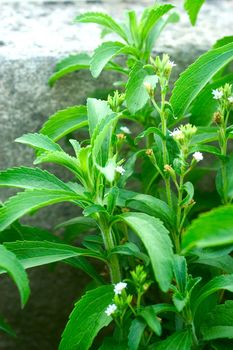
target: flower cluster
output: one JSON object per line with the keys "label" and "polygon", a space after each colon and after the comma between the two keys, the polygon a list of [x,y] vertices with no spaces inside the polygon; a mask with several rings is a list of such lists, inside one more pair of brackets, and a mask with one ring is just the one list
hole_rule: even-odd
{"label": "flower cluster", "polygon": [[123,282],[120,282],[114,285],[114,292],[115,296],[114,299],[115,303],[108,305],[108,306],[105,311],[105,312],[107,315],[108,316],[112,316],[117,310],[118,309],[117,304],[121,304],[120,300],[119,300],[118,296],[121,295],[123,290],[127,287],[127,283]]}
{"label": "flower cluster", "polygon": [[193,136],[197,131],[197,130],[196,126],[194,126],[188,123],[189,124],[183,125],[182,125],[178,128],[174,129],[170,134],[170,136],[174,138],[174,140],[178,142],[178,143],[185,144],[189,143],[189,142]]}

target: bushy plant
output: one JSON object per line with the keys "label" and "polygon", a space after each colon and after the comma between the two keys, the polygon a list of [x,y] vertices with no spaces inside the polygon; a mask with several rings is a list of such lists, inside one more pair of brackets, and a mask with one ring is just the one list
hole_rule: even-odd
{"label": "bushy plant", "polygon": [[[181,74],[170,94],[170,77],[175,64],[166,54],[154,57],[152,50],[156,39],[166,24],[177,19],[175,13],[163,18],[174,6],[166,4],[146,8],[139,22],[134,11],[129,11],[127,23],[120,25],[107,15],[100,13],[86,13],[76,18],[80,22],[93,22],[104,26],[104,35],[114,31],[120,38],[120,42],[105,42],[97,48],[91,58],[84,54],[69,57],[58,64],[50,83],[68,73],[81,68],[89,68],[95,78],[105,69],[118,71],[125,76],[120,88],[104,100],[88,98],[86,106],[72,106],[51,116],[38,133],[22,135],[16,141],[35,148],[36,159],[33,164],[53,163],[68,169],[72,176],[72,181],[66,182],[49,172],[40,168],[19,167],[0,172],[0,186],[20,188],[24,190],[9,198],[0,208],[1,252],[1,267],[13,276],[20,290],[22,303],[26,302],[29,292],[28,283],[24,269],[58,261],[63,261],[86,272],[94,280],[88,290],[76,304],[64,331],[59,350],[111,349],[148,350],[232,349],[233,331],[233,265],[231,253],[233,249],[233,183],[232,179],[233,159],[230,143],[233,134],[232,119],[233,100],[232,73],[223,73],[233,58],[233,37],[224,38],[216,43],[215,47],[201,56]],[[22,225],[19,220],[24,215],[53,204],[67,201],[82,209],[82,215],[60,224],[64,234],[60,237],[45,230]],[[203,176],[216,177],[216,190],[203,189],[199,181]],[[63,137],[71,134],[70,143],[73,152],[66,153],[59,142]],[[88,140],[77,141],[74,132],[82,128],[88,129]],[[88,258],[100,260],[100,268],[108,267],[108,274],[98,273]],[[78,248],[73,242],[85,232]],[[114,61],[117,55],[125,55],[125,61]],[[96,335],[107,326],[103,336],[95,340]]]}

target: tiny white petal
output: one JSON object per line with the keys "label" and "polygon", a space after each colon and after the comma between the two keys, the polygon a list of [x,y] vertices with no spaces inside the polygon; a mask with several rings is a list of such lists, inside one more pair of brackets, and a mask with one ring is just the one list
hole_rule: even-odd
{"label": "tiny white petal", "polygon": [[222,91],[218,89],[214,90],[212,90],[213,98],[216,99],[221,99],[223,96],[223,91]]}
{"label": "tiny white petal", "polygon": [[228,101],[231,103],[233,103],[233,96],[229,96],[231,97],[228,97]]}
{"label": "tiny white petal", "polygon": [[106,316],[110,316],[117,310],[117,306],[114,304],[110,304],[105,311],[105,313],[108,315]]}
{"label": "tiny white petal", "polygon": [[120,130],[126,134],[131,134],[131,132],[129,128],[125,126],[121,126],[123,127],[120,127]]}
{"label": "tiny white petal", "polygon": [[121,294],[122,290],[123,290],[127,287],[127,283],[123,282],[121,282],[117,283],[114,287],[114,293],[117,295]]}
{"label": "tiny white petal", "polygon": [[115,169],[115,171],[121,174],[122,176],[125,172],[125,169],[121,166],[117,166]]}
{"label": "tiny white petal", "polygon": [[169,61],[169,63],[172,68],[176,66],[177,65],[173,62],[175,61]]}
{"label": "tiny white petal", "polygon": [[200,152],[196,152],[193,154],[193,158],[198,162],[202,160],[203,160],[203,154]]}

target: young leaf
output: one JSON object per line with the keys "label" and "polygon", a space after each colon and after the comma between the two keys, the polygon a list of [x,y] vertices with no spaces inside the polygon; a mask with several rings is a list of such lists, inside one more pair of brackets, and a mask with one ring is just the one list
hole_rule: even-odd
{"label": "young leaf", "polygon": [[192,224],[187,229],[183,236],[182,243],[183,251],[184,253],[190,250],[191,248],[196,247],[204,248],[205,247],[211,247],[225,245],[233,243],[233,204],[228,206],[223,206],[215,209],[207,213],[201,214],[197,219],[193,220]]}
{"label": "young leaf", "polygon": [[72,258],[81,256],[85,256],[95,258],[101,258],[98,254],[89,250],[85,249],[79,248],[61,243],[50,242],[46,241],[18,241],[14,242],[7,242],[3,244],[10,252],[14,253],[25,269],[30,268],[47,264]]}
{"label": "young leaf", "polygon": [[199,12],[202,5],[204,4],[205,0],[185,0],[184,5],[184,7],[188,14],[192,25],[195,25],[197,18]]}
{"label": "young leaf", "polygon": [[52,86],[57,80],[66,75],[72,72],[82,69],[89,69],[91,57],[85,53],[81,53],[81,54],[72,55],[64,59],[57,64],[55,68],[55,73],[50,77],[49,82],[50,86]]}
{"label": "young leaf", "polygon": [[142,336],[146,327],[146,325],[144,321],[139,318],[137,318],[133,320],[129,330],[128,339],[128,344],[129,350],[138,350]]}
{"label": "young leaf", "polygon": [[193,198],[194,192],[194,188],[192,183],[190,182],[186,182],[183,186],[184,191],[187,193],[186,197],[183,199],[180,205],[182,206],[190,202]]}
{"label": "young leaf", "polygon": [[204,340],[211,340],[215,339],[224,338],[233,339],[233,301],[229,300],[228,299],[225,303],[221,305],[217,305],[213,311],[207,315],[207,316],[204,323],[203,323],[201,327],[201,331]]}
{"label": "young leaf", "polygon": [[100,122],[100,121],[105,119],[107,116],[112,114],[113,113],[106,101],[99,100],[94,98],[88,98],[87,101],[87,110],[88,114],[89,130],[90,136],[92,136],[94,132],[95,129]]}
{"label": "young leaf", "polygon": [[14,254],[6,249],[3,245],[0,245],[0,268],[7,272],[11,277],[14,281],[18,288],[20,295],[22,308],[25,305],[28,299],[30,292],[29,282],[27,276],[26,272],[25,272],[23,267]]}
{"label": "young leaf", "polygon": [[121,26],[118,25],[113,19],[113,18],[106,14],[98,12],[87,12],[76,17],[75,20],[76,22],[85,23],[95,23],[100,25],[108,29],[117,34],[126,41],[127,41],[127,37],[124,31]]}
{"label": "young leaf", "polygon": [[152,266],[154,273],[156,279],[162,291],[166,292],[169,289],[173,274],[172,272],[173,266],[173,257],[172,244],[167,229],[165,228],[160,220],[143,213],[127,213],[120,215],[120,218],[139,236],[146,248],[150,257]]}
{"label": "young leaf", "polygon": [[74,106],[68,108],[64,110],[61,110],[50,116],[47,122],[45,123],[39,133],[46,135],[54,141],[57,141],[66,135],[78,129],[88,125],[87,116],[87,111],[86,106]]}
{"label": "young leaf", "polygon": [[183,116],[187,109],[200,92],[211,79],[220,69],[233,60],[233,43],[229,44],[216,49],[211,50],[201,56],[181,74],[179,78],[175,84],[170,101],[174,111],[174,115],[178,120]]}
{"label": "young leaf", "polygon": [[66,201],[76,202],[82,198],[73,192],[59,190],[37,189],[28,189],[23,192],[21,192],[10,198],[5,202],[3,207],[0,208],[0,231],[4,230],[8,226],[16,220],[28,213],[46,206]]}
{"label": "young leaf", "polygon": [[113,296],[113,287],[110,285],[106,285],[87,292],[76,304],[70,316],[69,320],[63,333],[61,342],[59,346],[59,350],[86,350],[90,349],[92,343],[95,337],[101,329],[107,326],[112,321],[111,317],[106,315],[105,311],[109,304],[111,304]]}
{"label": "young leaf", "polygon": [[36,149],[38,149],[44,151],[62,151],[61,147],[46,135],[34,133],[35,134],[30,133],[28,134],[26,134],[16,139],[15,141],[21,143],[26,144]]}
{"label": "young leaf", "polygon": [[47,171],[37,168],[19,167],[21,168],[16,168],[8,169],[4,171],[0,172],[0,187],[15,187],[27,189],[37,189],[66,190],[70,191],[69,186],[52,174]]}
{"label": "young leaf", "polygon": [[170,10],[173,8],[174,8],[174,6],[169,4],[164,4],[166,5],[156,6],[156,5],[150,9],[149,10],[147,16],[143,18],[140,24],[140,28],[139,29],[141,33],[141,37],[142,43],[146,40],[151,31],[159,19]]}
{"label": "young leaf", "polygon": [[121,53],[125,47],[125,45],[119,42],[104,42],[95,50],[91,60],[90,67],[91,72],[94,78],[97,78],[100,74],[106,65],[110,60],[116,56],[121,54]]}
{"label": "young leaf", "polygon": [[193,341],[191,332],[188,330],[184,330],[180,331],[177,331],[170,336],[169,335],[166,339],[159,343],[155,344],[155,347],[150,347],[150,350],[191,350]]}
{"label": "young leaf", "polygon": [[126,86],[126,100],[127,106],[130,112],[133,114],[144,107],[147,102],[149,98],[148,92],[147,91],[144,85],[144,82],[149,82],[152,86],[154,89],[159,78],[155,75],[149,76],[147,72],[143,67],[142,63],[138,62],[134,65],[134,66],[131,72],[130,71],[129,79]]}

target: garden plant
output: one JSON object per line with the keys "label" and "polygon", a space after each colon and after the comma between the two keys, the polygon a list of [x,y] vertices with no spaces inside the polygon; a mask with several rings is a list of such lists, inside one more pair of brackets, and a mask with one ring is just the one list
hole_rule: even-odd
{"label": "garden plant", "polygon": [[[179,20],[173,5],[157,3],[138,17],[134,11],[129,11],[125,22],[120,24],[107,14],[90,12],[79,15],[75,20],[82,23],[96,23],[102,26],[104,41],[94,52],[91,57],[85,53],[70,56],[58,63],[50,81],[51,85],[68,73],[81,69],[89,69],[95,79],[104,71],[115,71],[120,79],[113,84],[117,89],[104,100],[88,97],[86,105],[73,106],[52,115],[38,133],[22,135],[16,141],[35,148],[35,167],[19,167],[0,171],[0,186],[22,189],[1,205],[0,212],[0,260],[1,272],[8,272],[15,282],[19,290],[22,306],[27,302],[30,292],[28,279],[25,269],[60,261],[82,270],[94,280],[75,305],[62,335],[59,350],[86,350],[90,349],[109,350],[191,350],[198,349],[229,350],[233,348],[233,226],[233,159],[232,148],[233,74],[230,70],[233,59],[233,37],[222,38],[183,72],[172,87],[170,80],[175,64],[167,54],[155,55],[153,51],[156,40],[166,25]],[[20,220],[25,214],[33,213],[44,207],[67,201],[78,208],[78,216],[59,224],[52,233],[47,230],[22,224]],[[43,163],[52,163],[68,169],[72,181],[66,182],[38,166]],[[193,25],[203,1],[184,2]],[[78,140],[76,131],[82,129],[88,132],[88,138]],[[2,319],[0,327],[12,335],[13,331]],[[64,137],[69,138],[70,146],[66,152],[61,141]],[[113,33],[117,41],[106,41],[106,36]]]}

